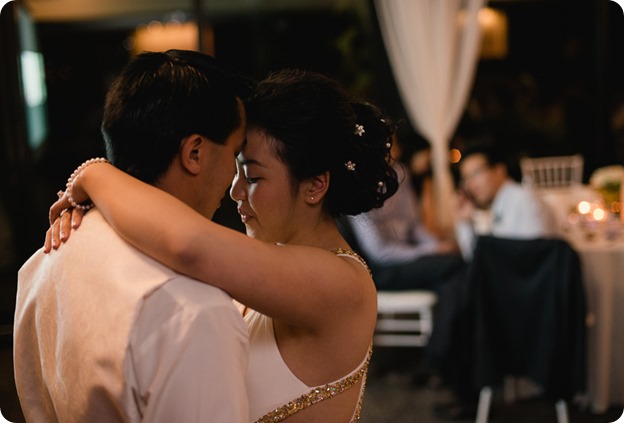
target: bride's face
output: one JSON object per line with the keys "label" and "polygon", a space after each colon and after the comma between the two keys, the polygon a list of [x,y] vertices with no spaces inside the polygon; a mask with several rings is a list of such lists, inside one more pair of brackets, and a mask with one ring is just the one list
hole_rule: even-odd
{"label": "bride's face", "polygon": [[274,145],[275,141],[259,130],[248,130],[246,143],[237,159],[237,171],[230,192],[230,196],[237,204],[238,211],[246,228],[247,235],[271,243],[287,243],[295,230],[293,222],[296,203],[296,194],[292,187],[288,167],[275,156]]}

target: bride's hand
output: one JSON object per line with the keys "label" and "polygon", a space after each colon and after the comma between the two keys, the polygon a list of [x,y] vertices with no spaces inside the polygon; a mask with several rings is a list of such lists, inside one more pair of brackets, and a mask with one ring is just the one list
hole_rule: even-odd
{"label": "bride's hand", "polygon": [[59,198],[51,207],[49,211],[49,221],[51,226],[46,233],[46,238],[44,244],[44,252],[47,253],[53,249],[57,249],[62,243],[67,241],[72,230],[77,229],[80,225],[85,212],[94,206],[89,197],[82,187],[82,179],[85,168],[96,163],[110,163],[106,158],[93,158],[82,163],[70,176],[66,184],[66,191],[59,191],[57,194]]}
{"label": "bride's hand", "polygon": [[46,232],[44,247],[44,253],[48,253],[53,249],[58,249],[58,247],[69,239],[71,231],[78,228],[82,221],[85,211],[71,207],[65,192],[60,197],[51,207],[49,213],[50,227]]}

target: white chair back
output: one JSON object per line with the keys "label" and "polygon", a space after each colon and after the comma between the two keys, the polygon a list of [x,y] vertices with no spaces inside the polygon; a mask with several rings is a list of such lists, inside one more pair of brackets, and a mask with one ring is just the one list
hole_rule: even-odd
{"label": "white chair back", "polygon": [[582,184],[584,157],[579,154],[567,156],[556,156],[533,158],[525,157],[520,160],[520,164],[522,175],[522,184],[536,188],[560,188]]}
{"label": "white chair back", "polygon": [[438,298],[433,292],[421,290],[408,290],[406,291],[378,291],[378,318],[373,343],[378,346],[413,347],[421,347],[427,344],[433,329],[433,308]]}

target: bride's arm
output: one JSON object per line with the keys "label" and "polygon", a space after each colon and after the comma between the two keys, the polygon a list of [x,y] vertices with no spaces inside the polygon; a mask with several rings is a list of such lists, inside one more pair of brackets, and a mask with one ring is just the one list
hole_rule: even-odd
{"label": "bride's arm", "polygon": [[[240,302],[265,314],[296,325],[313,327],[361,307],[367,290],[374,289],[372,283],[363,283],[362,267],[353,261],[340,259],[330,252],[318,248],[299,246],[277,246],[259,241],[210,221],[168,193],[140,181],[108,164],[96,163],[87,167],[76,177],[71,194],[77,203],[90,199],[116,231],[131,244],[175,270],[223,289]],[[51,220],[68,204],[62,199],[54,205],[50,212]]]}

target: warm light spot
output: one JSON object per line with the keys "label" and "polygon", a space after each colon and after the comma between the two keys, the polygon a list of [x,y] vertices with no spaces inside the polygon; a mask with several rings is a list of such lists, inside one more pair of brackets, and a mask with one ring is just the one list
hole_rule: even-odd
{"label": "warm light spot", "polygon": [[578,203],[577,210],[578,208],[579,213],[584,214],[586,214],[590,212],[591,208],[591,206],[589,202],[587,201],[582,201]]}
{"label": "warm light spot", "polygon": [[606,215],[604,210],[601,208],[596,208],[593,212],[593,216],[596,221],[599,221],[604,219]]}
{"label": "warm light spot", "polygon": [[450,162],[453,163],[457,163],[460,161],[461,157],[461,153],[458,149],[452,148],[454,149],[451,149],[449,154],[450,156]]}
{"label": "warm light spot", "polygon": [[[199,47],[199,33],[198,26],[193,22],[183,22],[175,21],[163,23],[158,21],[152,21],[147,25],[141,25],[137,27],[132,37],[125,42],[126,48],[132,48],[134,54],[138,54],[144,51],[164,51],[171,49],[193,50],[197,51]],[[206,48],[208,53],[212,52],[213,48],[212,38],[212,28],[210,27],[205,29],[204,39],[208,41]]]}
{"label": "warm light spot", "polygon": [[491,59],[502,58],[507,55],[508,45],[508,22],[506,14],[502,11],[487,7],[479,10],[478,19],[482,33],[481,46],[481,50],[480,54],[482,58],[487,58]]}
{"label": "warm light spot", "polygon": [[487,29],[495,27],[498,23],[501,12],[496,11],[491,8],[485,7],[480,10],[478,14],[479,23],[481,24],[483,28]]}

